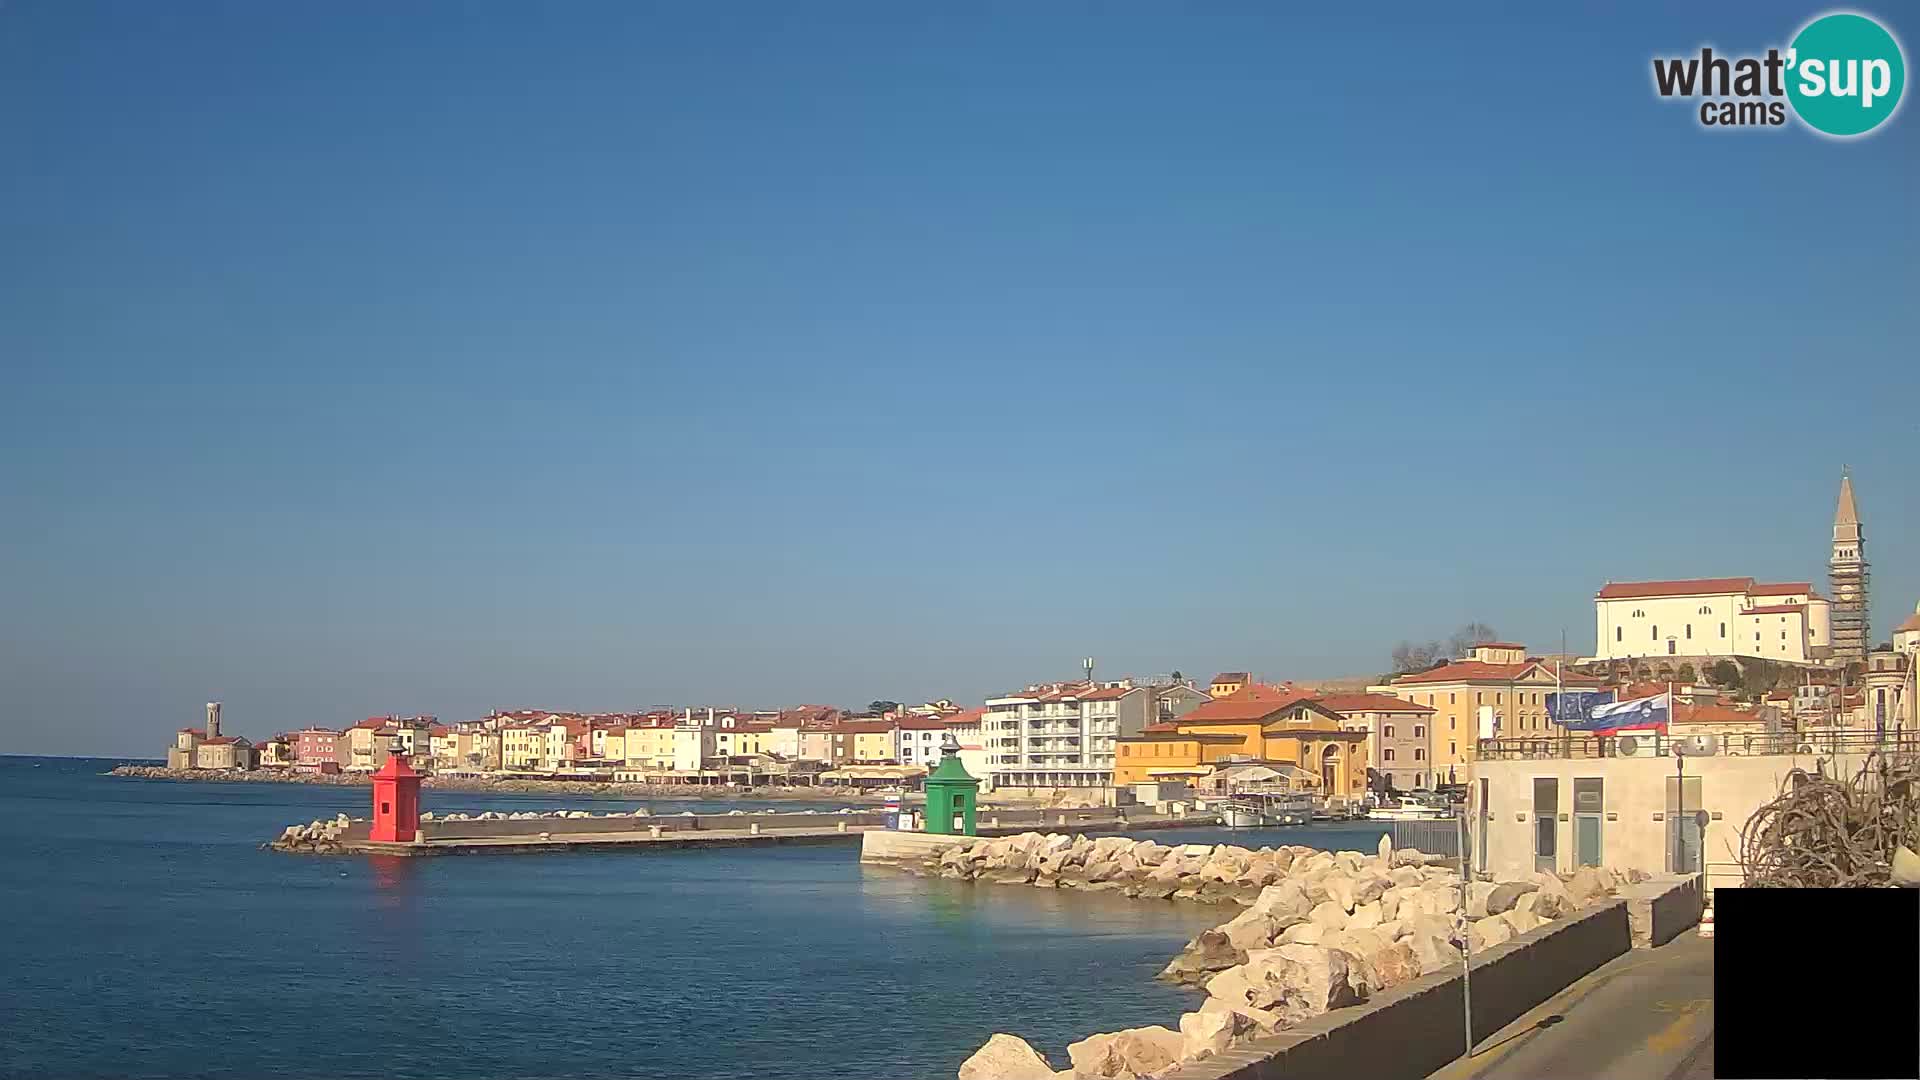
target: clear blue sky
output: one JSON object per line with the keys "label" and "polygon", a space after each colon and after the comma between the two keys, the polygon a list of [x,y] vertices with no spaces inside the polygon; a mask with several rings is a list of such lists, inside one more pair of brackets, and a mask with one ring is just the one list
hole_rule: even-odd
{"label": "clear blue sky", "polygon": [[1790,130],[1712,134],[1650,89],[1652,55],[1781,45],[1819,7],[1644,4],[1596,21],[1558,5],[1410,5],[1310,13],[1271,5],[1049,4],[164,4],[0,1],[0,752],[152,754],[212,696],[247,734],[400,710],[470,718],[488,707],[963,698],[1072,672],[1091,653],[1105,674],[1249,668],[1276,678],[1380,671],[1392,644],[1478,619],[1539,648],[1591,646],[1591,594],[1605,579],[1736,574],[1822,580],[1839,467],[1853,465],[1874,564],[1879,636],[1920,597],[1915,183],[1920,123],[1910,102],[1887,131],[1848,145]]}

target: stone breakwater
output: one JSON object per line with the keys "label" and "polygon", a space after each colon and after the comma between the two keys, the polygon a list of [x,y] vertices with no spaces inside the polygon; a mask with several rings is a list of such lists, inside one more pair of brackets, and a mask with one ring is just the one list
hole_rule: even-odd
{"label": "stone breakwater", "polygon": [[924,875],[991,883],[1118,892],[1143,899],[1188,899],[1243,907],[1233,918],[1194,937],[1159,977],[1204,989],[1205,1001],[1171,1027],[1154,1026],[1097,1034],[1068,1046],[1070,1068],[1061,1071],[1015,1034],[996,1034],[958,1069],[962,1080],[1145,1080],[1337,1008],[1359,1004],[1378,992],[1461,962],[1463,944],[1478,952],[1611,897],[1621,885],[1646,879],[1642,873],[1589,868],[1564,877],[1545,872],[1509,882],[1463,881],[1440,857],[1393,847],[1384,837],[1376,853],[1330,852],[1296,846],[1254,850],[1230,845],[1163,845],[1149,840],[1028,833],[1012,837],[959,843],[906,870]]}
{"label": "stone breakwater", "polygon": [[[882,798],[844,790],[802,786],[685,785],[428,775],[423,781],[424,788],[437,790],[585,796],[643,797],[661,799],[803,799],[817,801],[846,799],[864,802],[878,802]],[[171,769],[161,766],[121,765],[109,770],[108,775],[139,779],[179,781],[241,783],[283,783],[331,786],[370,786],[370,773],[321,774],[277,768],[232,770]]]}

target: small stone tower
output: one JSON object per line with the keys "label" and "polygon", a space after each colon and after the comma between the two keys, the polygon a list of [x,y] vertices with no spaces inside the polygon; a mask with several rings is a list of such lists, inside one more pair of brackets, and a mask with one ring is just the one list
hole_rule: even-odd
{"label": "small stone tower", "polygon": [[207,739],[212,740],[220,737],[220,720],[222,706],[220,702],[207,702],[206,707],[206,719],[205,730]]}
{"label": "small stone tower", "polygon": [[1833,531],[1832,553],[1829,566],[1829,582],[1832,595],[1831,639],[1833,657],[1838,660],[1853,661],[1864,660],[1871,645],[1868,611],[1869,593],[1869,566],[1866,561],[1864,537],[1849,473],[1843,470]]}

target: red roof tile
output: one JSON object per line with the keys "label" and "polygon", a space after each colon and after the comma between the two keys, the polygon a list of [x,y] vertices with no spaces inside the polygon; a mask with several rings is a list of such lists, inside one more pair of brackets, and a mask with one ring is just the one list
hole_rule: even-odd
{"label": "red roof tile", "polygon": [[1913,632],[1920,632],[1920,611],[1916,611],[1916,613],[1910,616],[1904,621],[1894,628],[1894,632],[1898,633]]}
{"label": "red roof tile", "polygon": [[1390,695],[1372,693],[1327,694],[1317,699],[1321,705],[1338,713],[1365,712],[1398,712],[1431,713],[1435,711],[1432,707],[1418,704]]}
{"label": "red roof tile", "polygon": [[1797,595],[1812,594],[1814,590],[1810,582],[1790,582],[1788,583],[1754,584],[1749,590],[1751,595],[1758,596]]}
{"label": "red roof tile", "polygon": [[980,723],[986,712],[985,707],[978,707],[959,711],[941,718],[943,726],[949,727],[964,726]]}
{"label": "red roof tile", "polygon": [[1250,675],[1246,672],[1223,672],[1216,675],[1212,680],[1212,684],[1229,683],[1235,683],[1244,684],[1250,681]]}
{"label": "red roof tile", "polygon": [[1311,700],[1313,694],[1302,690],[1253,684],[1226,696],[1202,704],[1180,718],[1180,723],[1229,722],[1262,720],[1295,704]]}
{"label": "red roof tile", "polygon": [[1617,599],[1716,594],[1725,593],[1747,593],[1754,583],[1751,577],[1722,578],[1608,583],[1598,594],[1599,599]]}
{"label": "red roof tile", "polygon": [[[1411,685],[1453,682],[1508,682],[1524,677],[1531,669],[1538,668],[1549,676],[1555,674],[1553,665],[1531,660],[1516,663],[1502,664],[1471,660],[1460,660],[1426,671],[1399,676],[1392,680],[1393,685]],[[1603,682],[1600,678],[1565,671],[1560,679],[1567,686],[1597,686]]]}

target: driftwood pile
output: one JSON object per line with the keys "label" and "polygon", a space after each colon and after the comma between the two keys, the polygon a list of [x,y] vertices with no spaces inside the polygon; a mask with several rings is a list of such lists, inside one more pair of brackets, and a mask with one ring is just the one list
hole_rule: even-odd
{"label": "driftwood pile", "polygon": [[1920,852],[1920,758],[1875,753],[1851,779],[1795,769],[1780,795],[1757,810],[1741,829],[1741,851],[1746,886],[1824,888],[1911,886],[1915,852]]}

